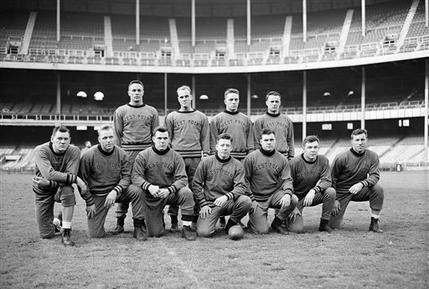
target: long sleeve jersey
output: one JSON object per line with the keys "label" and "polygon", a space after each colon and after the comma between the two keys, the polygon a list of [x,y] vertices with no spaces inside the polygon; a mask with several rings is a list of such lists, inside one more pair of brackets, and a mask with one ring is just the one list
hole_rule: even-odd
{"label": "long sleeve jersey", "polygon": [[254,150],[253,135],[253,125],[249,117],[240,112],[234,112],[224,111],[213,117],[210,123],[210,148],[212,153],[214,153],[218,135],[223,133],[227,133],[231,135],[233,139],[232,146],[231,156],[238,159],[243,159],[250,152]]}
{"label": "long sleeve jersey", "polygon": [[155,127],[159,126],[159,118],[157,110],[154,107],[144,104],[140,106],[135,106],[128,104],[119,107],[115,110],[113,118],[114,124],[114,128],[117,144],[126,151],[141,151],[151,145],[152,132]]}
{"label": "long sleeve jersey", "polygon": [[[44,178],[50,182],[49,188],[41,188],[37,185],[33,184],[33,191],[39,194],[47,193],[46,191],[54,192],[59,186],[70,185],[76,182],[79,166],[80,152],[79,148],[71,144],[64,153],[55,153],[51,142],[47,142],[40,145],[35,148],[36,176]],[[90,197],[89,192],[81,192],[82,197],[86,202]]]}
{"label": "long sleeve jersey", "polygon": [[170,136],[172,148],[183,157],[201,157],[202,152],[209,154],[209,143],[210,139],[209,130],[209,124],[207,116],[198,110],[193,111],[175,111],[168,114],[165,120],[165,124]]}
{"label": "long sleeve jersey", "polygon": [[105,152],[100,145],[91,147],[86,153],[84,153],[80,161],[79,176],[87,183],[90,193],[99,196],[106,196],[110,191],[115,190],[119,194],[129,187],[131,176],[131,165],[124,150],[116,146],[115,146],[111,152]]}
{"label": "long sleeve jersey", "polygon": [[331,176],[331,172],[330,168],[329,161],[326,157],[322,155],[318,155],[316,159],[312,162],[306,161],[302,153],[301,155],[295,157],[290,161],[291,173],[293,179],[293,183],[294,193],[300,199],[304,198],[307,194],[309,190],[313,189],[317,192],[323,192],[332,185]]}
{"label": "long sleeve jersey", "polygon": [[289,163],[285,156],[276,151],[267,152],[260,149],[249,154],[244,160],[244,165],[247,187],[250,191],[251,199],[260,202],[267,201],[270,196],[279,190],[284,190],[287,194],[292,195],[293,191],[291,173]]}
{"label": "long sleeve jersey", "polygon": [[182,188],[186,186],[188,182],[183,159],[178,153],[171,149],[168,149],[164,151],[159,151],[154,147],[150,147],[139,153],[136,158],[132,173],[132,183],[147,191],[150,185],[156,185],[162,188],[167,188],[171,193],[175,193]]}
{"label": "long sleeve jersey", "polygon": [[337,193],[349,193],[349,188],[360,181],[365,186],[373,186],[378,182],[380,177],[379,166],[379,159],[376,153],[367,149],[361,154],[359,154],[352,149],[350,149],[336,156],[333,162],[332,171],[332,177],[333,187],[336,189]]}
{"label": "long sleeve jersey", "polygon": [[230,199],[234,199],[239,196],[246,194],[246,186],[244,176],[244,169],[241,162],[231,157],[225,160],[221,160],[216,154],[203,159],[198,166],[193,181],[194,194],[201,207],[207,205],[212,206],[215,199],[225,195]]}
{"label": "long sleeve jersey", "polygon": [[289,117],[284,114],[271,114],[267,112],[261,116],[255,121],[254,126],[254,140],[255,148],[260,148],[259,140],[260,140],[263,129],[269,128],[275,132],[276,140],[276,150],[281,153],[285,155],[289,160],[293,158],[295,154],[294,143],[294,135],[293,122]]}

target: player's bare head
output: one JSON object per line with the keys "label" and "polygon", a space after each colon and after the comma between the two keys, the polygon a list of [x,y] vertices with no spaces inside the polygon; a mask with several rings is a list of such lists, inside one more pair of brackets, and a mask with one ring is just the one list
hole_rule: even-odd
{"label": "player's bare head", "polygon": [[259,140],[260,144],[263,149],[263,150],[270,151],[274,150],[276,145],[276,139],[275,132],[271,129],[266,128],[262,130],[261,135]]}
{"label": "player's bare head", "polygon": [[320,143],[320,142],[319,138],[315,135],[307,135],[309,136],[305,137],[302,144],[303,148],[304,148],[307,143],[311,143],[315,142]]}
{"label": "player's bare head", "polygon": [[189,86],[183,85],[177,89],[177,93],[178,101],[182,109],[183,108],[191,108],[192,104],[192,98],[191,89]]}
{"label": "player's bare head", "polygon": [[144,87],[143,83],[139,80],[134,80],[130,82],[128,86],[128,94],[130,98],[130,104],[135,105],[139,105],[143,104]]}
{"label": "player's bare head", "polygon": [[114,134],[113,129],[111,125],[102,125],[102,126],[98,128],[98,140],[103,150],[109,152],[114,149]]}
{"label": "player's bare head", "polygon": [[267,107],[268,112],[271,113],[276,114],[280,112],[281,98],[281,94],[276,91],[270,91],[266,94],[265,98],[265,102]]}
{"label": "player's bare head", "polygon": [[231,112],[235,112],[238,110],[239,102],[239,92],[237,89],[233,88],[229,88],[225,91],[224,96],[224,101],[226,110]]}
{"label": "player's bare head", "polygon": [[368,133],[366,129],[358,128],[360,129],[356,129],[352,131],[351,135],[351,139],[355,138],[353,137],[359,135],[364,134],[367,139],[368,137]]}
{"label": "player's bare head", "polygon": [[101,126],[97,129],[98,135],[99,137],[100,135],[100,134],[106,131],[110,131],[110,129],[113,133],[113,127],[111,125],[107,124]]}
{"label": "player's bare head", "polygon": [[61,153],[65,151],[69,147],[71,140],[70,134],[70,130],[67,127],[63,126],[55,126],[52,132],[51,139],[52,145],[54,152],[59,153]]}
{"label": "player's bare head", "polygon": [[316,159],[318,154],[320,141],[318,137],[315,135],[310,135],[305,138],[304,138],[302,146],[303,148],[303,152],[304,158],[308,161],[312,161]]}
{"label": "player's bare head", "polygon": [[143,83],[139,80],[134,80],[130,81],[130,82],[128,86],[129,89],[133,84],[137,84],[140,85],[143,89],[144,87]]}
{"label": "player's bare head", "polygon": [[270,152],[274,150],[276,146],[276,141],[275,132],[271,129],[263,129],[261,136],[259,140],[261,147],[264,151],[268,151]]}
{"label": "player's bare head", "polygon": [[223,133],[219,135],[217,139],[216,149],[218,157],[222,159],[226,159],[230,157],[230,155],[232,148],[232,143],[233,139],[231,135],[227,133]]}
{"label": "player's bare head", "polygon": [[365,129],[355,129],[351,134],[351,141],[352,147],[355,152],[362,153],[364,152],[367,146],[368,133],[367,132]]}
{"label": "player's bare head", "polygon": [[155,148],[159,151],[164,151],[168,148],[169,142],[169,135],[168,131],[165,127],[159,126],[160,127],[156,127],[153,131],[153,135],[152,140]]}

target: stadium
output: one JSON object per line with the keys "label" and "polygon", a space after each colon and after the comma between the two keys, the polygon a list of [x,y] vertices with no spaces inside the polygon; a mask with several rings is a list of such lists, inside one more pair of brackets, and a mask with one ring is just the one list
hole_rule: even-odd
{"label": "stadium", "polygon": [[[429,9],[427,0],[107,0],[6,1],[0,3],[0,139],[1,211],[1,288],[212,288],[287,288],[295,286],[310,288],[428,288],[427,230],[428,153],[429,33]],[[194,98],[194,107],[211,117],[224,110],[223,92],[232,86],[240,91],[240,110],[254,120],[265,111],[265,94],[276,89],[282,96],[282,109],[294,122],[296,156],[305,136],[315,134],[321,139],[321,151],[331,162],[336,155],[350,147],[350,131],[360,127],[368,129],[370,149],[378,153],[383,171],[382,182],[391,193],[384,218],[387,232],[380,237],[365,233],[367,206],[355,205],[347,220],[348,230],[328,236],[313,232],[319,210],[310,208],[307,231],[314,233],[284,238],[277,236],[250,236],[237,243],[218,236],[212,240],[202,240],[193,245],[185,244],[173,234],[141,246],[124,237],[93,241],[86,237],[84,204],[80,202],[75,214],[77,237],[80,243],[76,251],[65,250],[57,243],[39,239],[34,224],[34,206],[30,188],[35,156],[33,147],[48,140],[54,125],[62,124],[71,128],[72,142],[81,148],[86,140],[97,143],[97,127],[112,122],[114,109],[128,102],[127,87],[131,79],[140,79],[145,85],[144,102],[157,108],[161,124],[168,113],[177,109],[176,89],[182,85],[190,85]],[[113,226],[109,216],[105,227]],[[66,276],[59,276],[58,267]],[[212,255],[216,261],[206,261]]]}

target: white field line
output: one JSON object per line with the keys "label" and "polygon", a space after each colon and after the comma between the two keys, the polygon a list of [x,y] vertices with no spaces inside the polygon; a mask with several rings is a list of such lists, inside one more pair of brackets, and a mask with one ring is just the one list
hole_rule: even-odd
{"label": "white field line", "polygon": [[201,289],[208,289],[205,285],[200,282],[193,272],[189,267],[177,254],[174,249],[168,247],[166,243],[162,241],[162,244],[166,251],[169,256],[171,256],[173,262],[175,262],[183,273],[191,280],[192,280],[195,285],[196,283],[196,288]]}

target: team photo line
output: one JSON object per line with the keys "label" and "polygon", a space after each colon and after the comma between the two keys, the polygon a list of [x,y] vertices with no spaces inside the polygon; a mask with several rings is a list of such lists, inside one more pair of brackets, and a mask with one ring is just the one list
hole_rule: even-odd
{"label": "team photo line", "polygon": [[[33,190],[35,194],[36,219],[41,238],[51,238],[60,234],[64,246],[75,246],[71,236],[72,223],[77,191],[86,202],[88,237],[99,238],[106,235],[104,224],[110,207],[117,203],[116,215],[117,223],[112,233],[116,235],[124,232],[124,225],[130,202],[134,228],[133,237],[143,242],[149,237],[159,237],[165,234],[164,209],[168,204],[168,214],[171,219],[171,231],[178,231],[179,215],[182,223],[182,237],[190,241],[200,237],[210,237],[215,234],[218,221],[231,240],[238,240],[244,236],[244,227],[255,234],[265,234],[271,231],[284,235],[304,232],[303,208],[322,204],[319,231],[329,233],[341,227],[343,217],[349,202],[368,202],[371,210],[369,231],[382,232],[378,222],[384,199],[383,189],[377,184],[380,176],[378,155],[367,149],[368,134],[365,129],[356,129],[352,132],[350,149],[337,155],[331,165],[324,155],[319,154],[320,140],[316,135],[306,136],[302,143],[302,154],[295,155],[293,123],[287,115],[280,113],[281,95],[275,91],[269,91],[265,96],[266,112],[253,123],[250,118],[239,111],[239,91],[231,87],[224,92],[225,110],[213,117],[210,123],[206,115],[193,108],[191,88],[185,84],[177,89],[177,98],[180,108],[166,115],[164,125],[160,127],[157,109],[143,102],[144,86],[140,80],[132,80],[128,86],[129,103],[118,107],[114,113],[114,124],[98,127],[98,144],[93,146],[89,144],[81,151],[71,143],[70,130],[64,126],[55,126],[49,141],[36,147],[36,174],[33,179]],[[61,213],[54,217],[54,202],[61,202]],[[268,211],[271,207],[275,212],[274,219],[268,223]],[[246,227],[241,221],[247,214],[250,218]]]}

